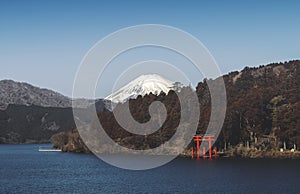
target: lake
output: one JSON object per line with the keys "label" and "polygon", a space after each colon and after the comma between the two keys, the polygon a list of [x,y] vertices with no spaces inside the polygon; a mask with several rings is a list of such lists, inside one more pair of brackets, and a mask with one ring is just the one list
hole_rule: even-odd
{"label": "lake", "polygon": [[39,145],[0,145],[0,193],[142,193],[221,193],[296,193],[300,193],[300,168],[299,164],[300,160],[266,159],[229,159],[205,160],[194,160],[186,158],[178,158],[163,166],[155,169],[143,171],[132,171],[117,168],[109,165],[92,155],[55,152],[37,152]]}

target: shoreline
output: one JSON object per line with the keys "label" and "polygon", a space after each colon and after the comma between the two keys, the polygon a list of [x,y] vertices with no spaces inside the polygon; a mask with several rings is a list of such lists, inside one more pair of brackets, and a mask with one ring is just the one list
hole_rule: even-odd
{"label": "shoreline", "polygon": [[[244,149],[236,148],[232,148],[222,154],[217,156],[217,158],[216,159],[213,154],[212,160],[225,158],[228,159],[300,159],[300,151],[296,150],[297,151],[291,152],[290,150],[286,150],[282,152],[275,150],[264,151],[256,150],[252,148],[242,148]],[[91,154],[96,155],[91,152],[84,152],[81,150],[74,150],[62,149],[63,154],[64,153],[69,153],[82,154],[86,155],[87,154]],[[48,144],[54,147],[51,143],[11,143],[7,144],[0,144],[1,145],[31,145],[35,145]],[[185,151],[177,156],[177,157],[182,158],[188,158],[192,159],[191,155],[191,151],[187,150],[185,150]],[[208,155],[209,154],[207,154],[205,159],[201,155],[200,159],[204,160],[209,160]],[[115,155],[115,153],[111,153],[111,155]],[[196,156],[194,159],[198,160],[197,159]]]}
{"label": "shoreline", "polygon": [[[230,149],[226,151],[221,155],[216,157],[223,158],[242,159],[290,159],[300,159],[300,151],[297,150],[293,152],[289,151],[291,150],[286,150],[282,152],[279,151],[274,149],[272,150],[259,150],[251,148],[244,148],[236,147]],[[185,153],[181,154],[183,158],[184,157],[191,157],[191,153],[192,152],[188,151]],[[213,158],[214,160],[214,155]],[[204,157],[199,157],[202,158]]]}
{"label": "shoreline", "polygon": [[[219,155],[215,158],[213,154],[212,159],[224,158],[235,159],[300,159],[300,151],[290,152],[292,151],[286,151],[282,152],[274,150],[268,151],[263,151],[252,149],[246,149],[245,147],[245,150],[241,152],[237,152],[236,149],[231,149]],[[87,154],[91,154],[95,155],[95,154],[89,151],[90,152],[84,152],[76,150],[74,150],[62,149],[62,152],[70,153]],[[185,151],[177,156],[177,157],[184,158],[188,158],[192,159],[191,155],[191,151],[187,150],[185,150]],[[114,155],[117,153],[102,153],[105,154],[109,154]],[[209,159],[208,154],[208,152],[205,159]],[[199,158],[203,159],[203,155]],[[163,156],[165,155],[160,155]],[[198,158],[193,158],[196,159]]]}

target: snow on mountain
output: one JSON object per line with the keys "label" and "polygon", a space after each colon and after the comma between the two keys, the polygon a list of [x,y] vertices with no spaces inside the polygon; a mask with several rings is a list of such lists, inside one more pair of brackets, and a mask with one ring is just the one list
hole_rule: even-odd
{"label": "snow on mountain", "polygon": [[150,74],[146,75],[142,75],[129,83],[110,95],[104,99],[109,100],[115,103],[123,103],[127,101],[129,99],[133,99],[138,97],[138,95],[144,96],[145,95],[150,93],[151,92],[154,94],[159,94],[162,90],[165,94],[166,93],[175,86],[175,83],[160,76],[161,75],[153,74]]}

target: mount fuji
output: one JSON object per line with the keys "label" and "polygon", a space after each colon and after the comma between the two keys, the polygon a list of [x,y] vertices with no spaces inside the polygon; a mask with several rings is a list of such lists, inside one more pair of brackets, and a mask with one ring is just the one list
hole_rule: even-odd
{"label": "mount fuji", "polygon": [[133,99],[138,97],[139,95],[144,96],[144,95],[152,93],[158,95],[161,91],[165,93],[169,93],[167,92],[172,89],[173,90],[181,86],[179,82],[173,82],[164,78],[159,75],[155,74],[148,74],[146,75],[142,75],[139,77],[130,82],[129,83],[110,95],[105,98],[105,100],[109,100],[115,103],[123,103],[130,99]]}

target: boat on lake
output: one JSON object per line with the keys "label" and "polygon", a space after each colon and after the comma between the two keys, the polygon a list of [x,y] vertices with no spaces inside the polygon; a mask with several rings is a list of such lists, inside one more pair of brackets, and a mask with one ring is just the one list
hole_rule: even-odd
{"label": "boat on lake", "polygon": [[49,148],[47,149],[43,148],[40,146],[38,150],[40,152],[61,152],[62,150],[61,149],[57,149]]}

